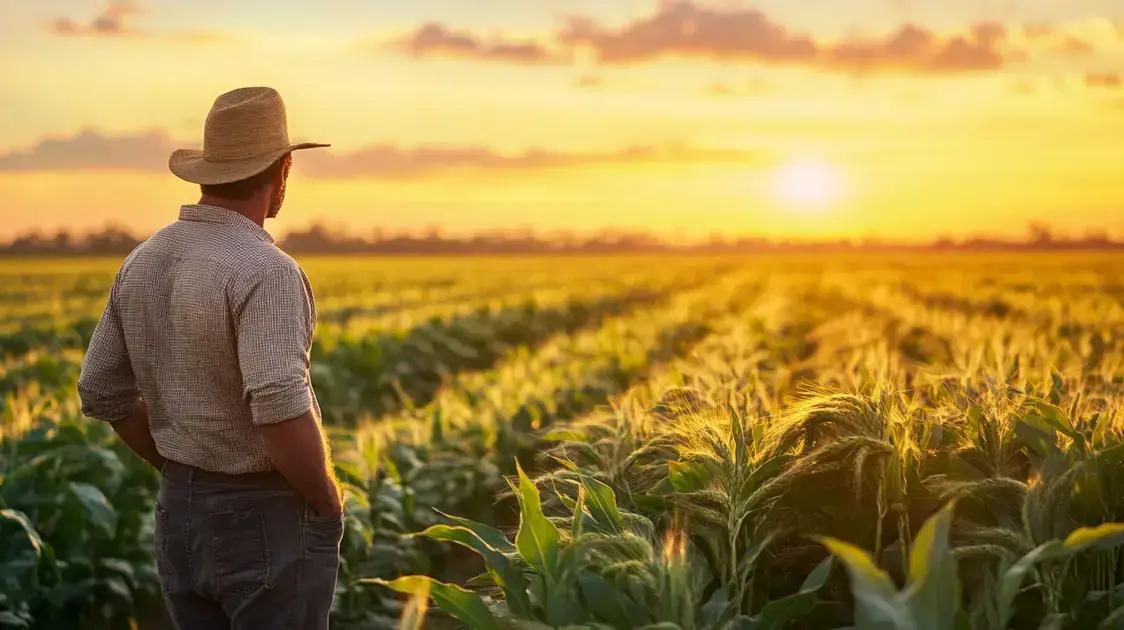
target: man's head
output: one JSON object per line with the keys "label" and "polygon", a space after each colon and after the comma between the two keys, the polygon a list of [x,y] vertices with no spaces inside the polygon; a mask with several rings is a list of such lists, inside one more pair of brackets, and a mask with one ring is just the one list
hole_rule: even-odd
{"label": "man's head", "polygon": [[218,184],[200,184],[200,189],[205,198],[215,201],[225,201],[227,205],[233,205],[265,208],[264,218],[273,218],[277,216],[284,201],[287,179],[292,163],[291,154],[286,153],[261,172],[241,180]]}
{"label": "man's head", "polygon": [[213,103],[204,127],[203,149],[178,149],[169,157],[169,168],[179,178],[201,185],[204,203],[215,203],[251,216],[257,221],[276,216],[283,201],[291,151],[329,146],[325,144],[304,142],[294,144],[289,141],[284,104],[275,89],[263,87],[247,87],[221,94]]}

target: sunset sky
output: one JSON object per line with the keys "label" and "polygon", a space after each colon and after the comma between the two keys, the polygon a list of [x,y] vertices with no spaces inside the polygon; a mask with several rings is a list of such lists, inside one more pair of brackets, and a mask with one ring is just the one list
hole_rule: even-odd
{"label": "sunset sky", "polygon": [[357,231],[440,228],[453,233],[495,229],[576,230],[639,228],[688,239],[719,233],[809,238],[869,236],[914,239],[974,233],[1020,235],[1035,220],[1075,235],[1096,228],[1124,238],[1124,3],[1120,0],[718,0],[664,1],[579,0],[232,2],[216,0],[4,1],[0,26],[0,242],[29,229],[90,228],[115,222],[141,235],[174,219],[179,204],[197,200],[198,190],[167,172],[167,155],[177,147],[201,147],[203,121],[215,95],[242,85],[273,85],[287,101],[291,138],[332,143],[332,148],[297,153],[283,216],[267,226],[276,235],[320,221]]}

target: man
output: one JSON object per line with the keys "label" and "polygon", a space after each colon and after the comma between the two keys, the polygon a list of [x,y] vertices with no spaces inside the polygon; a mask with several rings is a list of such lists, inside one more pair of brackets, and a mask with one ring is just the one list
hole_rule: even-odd
{"label": "man", "polygon": [[200,202],[182,206],[178,220],[156,233],[127,256],[113,283],[107,305],[85,356],[78,385],[84,415],[108,421],[131,449],[162,472],[156,508],[155,538],[157,565],[168,609],[177,629],[252,628],[325,628],[333,596],[343,527],[341,494],[333,476],[320,424],[320,411],[309,379],[309,356],[316,311],[307,278],[295,261],[276,247],[262,224],[276,215],[282,204],[293,150],[329,145],[289,143],[284,104],[275,90],[256,86],[219,95],[206,119],[203,150],[177,150],[168,159],[171,172],[202,187]]}

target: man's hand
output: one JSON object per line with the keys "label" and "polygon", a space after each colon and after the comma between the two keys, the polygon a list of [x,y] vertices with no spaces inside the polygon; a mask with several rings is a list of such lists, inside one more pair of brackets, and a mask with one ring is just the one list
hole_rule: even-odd
{"label": "man's hand", "polygon": [[166,459],[158,452],[150,431],[148,414],[146,404],[141,400],[130,416],[112,423],[113,429],[130,448],[133,452],[146,461],[157,470],[161,469]]}
{"label": "man's hand", "polygon": [[278,470],[309,503],[319,516],[332,517],[339,516],[343,509],[341,492],[331,467],[324,436],[311,410],[300,416],[272,424],[258,425],[265,442],[269,457]]}

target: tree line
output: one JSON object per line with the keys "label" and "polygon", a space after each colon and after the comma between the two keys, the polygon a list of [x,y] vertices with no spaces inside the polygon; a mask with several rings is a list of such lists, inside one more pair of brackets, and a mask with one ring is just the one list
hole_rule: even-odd
{"label": "tree line", "polygon": [[[714,235],[704,240],[686,242],[670,241],[644,231],[608,230],[587,234],[559,231],[539,235],[530,229],[479,233],[468,235],[447,235],[435,228],[421,234],[374,232],[367,236],[360,236],[314,224],[305,229],[287,233],[278,244],[287,251],[300,254],[412,254],[416,255],[515,254],[686,253],[726,253],[843,251],[950,250],[981,251],[1039,250],[1124,250],[1124,240],[1114,239],[1102,231],[1091,231],[1079,237],[1058,236],[1047,226],[1036,223],[1031,225],[1023,238],[1004,239],[995,237],[977,236],[955,239],[947,236],[923,243],[875,239],[773,239],[756,236],[734,236]],[[109,225],[84,233],[64,230],[49,234],[34,230],[21,234],[0,246],[0,255],[118,255],[128,253],[142,241],[141,237],[118,225]]]}

